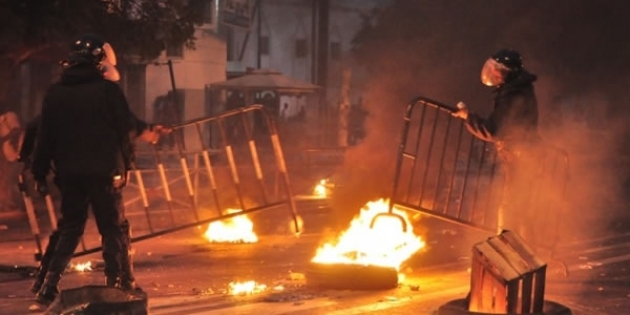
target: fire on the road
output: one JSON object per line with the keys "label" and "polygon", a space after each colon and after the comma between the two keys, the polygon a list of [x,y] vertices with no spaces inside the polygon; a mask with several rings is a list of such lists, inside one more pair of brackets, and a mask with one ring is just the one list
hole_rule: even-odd
{"label": "fire on the road", "polygon": [[388,212],[388,201],[383,198],[377,201],[369,202],[362,208],[360,213],[352,220],[348,229],[341,234],[335,244],[327,243],[318,249],[311,262],[325,264],[351,264],[370,265],[396,268],[398,271],[401,264],[419,250],[425,246],[424,241],[418,236],[413,233],[412,226],[405,212],[394,207],[393,212],[401,216],[407,224],[407,230],[403,231],[400,219],[385,217],[379,217],[373,227],[370,226],[375,215]]}
{"label": "fire on the road", "polygon": [[[253,222],[245,214],[237,216],[219,221],[211,222],[208,227],[205,233],[205,237],[211,242],[224,243],[254,243],[258,241],[258,237],[253,230]],[[239,212],[242,210],[236,209],[227,209],[228,214]]]}
{"label": "fire on the road", "polygon": [[91,261],[88,261],[84,263],[79,263],[75,265],[72,266],[72,270],[73,269],[80,272],[92,271],[92,265]]}
{"label": "fire on the road", "polygon": [[327,198],[329,194],[328,181],[327,179],[323,179],[319,181],[319,182],[315,187],[313,191],[313,195],[318,197]]}
{"label": "fire on the road", "polygon": [[229,293],[232,295],[245,295],[261,293],[267,289],[267,285],[258,283],[256,281],[250,280],[251,281],[239,282],[233,282],[229,283]]}

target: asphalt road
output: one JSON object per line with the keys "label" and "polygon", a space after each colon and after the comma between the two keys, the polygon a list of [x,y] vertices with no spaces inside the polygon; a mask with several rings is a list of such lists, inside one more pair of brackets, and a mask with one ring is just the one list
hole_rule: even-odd
{"label": "asphalt road", "polygon": [[[301,236],[269,234],[260,235],[259,243],[252,244],[209,244],[201,235],[204,229],[192,229],[140,242],[135,245],[135,268],[138,282],[149,295],[150,314],[416,314],[434,314],[441,304],[465,297],[469,288],[470,253],[472,244],[485,240],[488,236],[434,220],[425,220],[427,248],[408,260],[402,270],[406,277],[396,289],[375,291],[325,290],[309,287],[303,276],[310,260],[328,233],[325,211],[305,218],[311,222],[320,221],[318,227]],[[609,234],[562,244],[553,257],[548,259],[546,299],[561,303],[579,315],[611,315],[630,313],[630,234],[612,230]],[[33,296],[27,291],[32,280],[15,273],[0,273],[0,314],[39,314],[41,310],[28,310],[34,306]],[[32,242],[26,239],[21,241],[1,242],[0,264],[32,265]],[[62,289],[104,283],[101,270],[68,273],[62,280]],[[257,294],[242,296],[228,295],[229,282],[252,280],[267,285],[267,289]],[[93,261],[97,266],[100,259],[98,253],[77,258],[73,262]]]}

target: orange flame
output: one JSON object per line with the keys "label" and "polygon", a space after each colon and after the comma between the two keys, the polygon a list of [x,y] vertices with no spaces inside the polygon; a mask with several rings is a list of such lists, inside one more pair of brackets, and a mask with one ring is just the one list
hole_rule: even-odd
{"label": "orange flame", "polygon": [[[208,227],[205,233],[205,237],[211,242],[232,243],[254,243],[258,241],[258,238],[253,231],[253,222],[245,214],[222,220],[209,223]],[[242,210],[236,209],[226,209],[228,214],[240,212]]]}
{"label": "orange flame", "polygon": [[260,284],[252,280],[248,281],[242,282],[233,282],[229,283],[229,293],[232,295],[244,295],[260,293],[266,290],[267,286],[264,284]]}
{"label": "orange flame", "polygon": [[92,265],[91,261],[88,261],[84,263],[79,263],[71,267],[75,270],[81,272],[92,271]]}
{"label": "orange flame", "polygon": [[323,179],[319,181],[319,182],[315,187],[313,191],[313,195],[318,197],[327,198],[329,194],[328,189],[329,191],[328,185],[328,181],[327,179]]}
{"label": "orange flame", "polygon": [[398,218],[383,216],[378,218],[371,228],[372,220],[378,213],[388,213],[388,201],[381,199],[377,201],[368,202],[362,209],[360,213],[352,220],[348,229],[340,234],[336,244],[326,243],[318,249],[312,262],[319,263],[337,263],[370,265],[390,267],[398,269],[403,262],[425,246],[424,241],[413,233],[412,226],[405,212],[394,207],[393,212],[401,217],[408,227],[405,232]]}

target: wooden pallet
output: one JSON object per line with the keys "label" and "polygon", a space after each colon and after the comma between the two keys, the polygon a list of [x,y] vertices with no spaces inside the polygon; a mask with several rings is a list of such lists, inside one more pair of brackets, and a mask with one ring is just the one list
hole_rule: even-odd
{"label": "wooden pallet", "polygon": [[504,231],[500,234],[473,246],[473,256],[471,274],[471,289],[468,310],[474,312],[480,312],[502,314],[523,314],[543,312],[546,270],[547,264],[537,257],[523,239],[515,233],[510,231]]}

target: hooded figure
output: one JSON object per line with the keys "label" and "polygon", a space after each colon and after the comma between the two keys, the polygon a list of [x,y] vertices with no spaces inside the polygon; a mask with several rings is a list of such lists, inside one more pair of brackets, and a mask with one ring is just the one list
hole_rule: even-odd
{"label": "hooded figure", "polygon": [[537,168],[540,163],[540,156],[537,152],[540,139],[537,131],[538,123],[538,106],[533,84],[538,78],[523,68],[523,60],[519,53],[510,49],[503,49],[498,51],[486,60],[481,71],[481,80],[483,84],[494,88],[494,108],[488,118],[483,118],[476,114],[469,111],[465,104],[461,102],[457,104],[459,110],[452,115],[464,119],[467,130],[476,137],[482,140],[494,143],[498,154],[505,164],[506,178],[503,197],[499,208],[497,222],[497,229],[500,233],[504,227],[517,229],[524,238],[532,237],[531,224],[532,220],[531,197],[531,187],[535,184]]}
{"label": "hooded figure", "polygon": [[55,181],[61,193],[61,219],[58,224],[58,238],[48,263],[41,266],[38,279],[44,279],[43,283],[35,283],[33,289],[37,291],[37,301],[48,305],[59,294],[58,283],[76,248],[83,232],[88,215],[88,208],[91,206],[102,241],[106,280],[106,285],[126,289],[136,289],[130,254],[129,224],[125,216],[122,198],[122,189],[133,159],[132,135],[139,135],[150,129],[148,124],[136,118],[130,110],[124,93],[115,82],[119,77],[115,68],[116,59],[111,46],[95,35],[83,35],[72,43],[69,58],[63,62],[64,68],[60,81],[50,87],[44,98],[31,169],[39,192],[46,193],[46,177],[54,166]]}
{"label": "hooded figure", "polygon": [[458,104],[459,111],[453,115],[465,119],[467,128],[474,136],[483,140],[496,143],[499,151],[515,146],[526,145],[538,140],[537,130],[538,122],[538,107],[533,84],[538,78],[524,69],[522,59],[519,53],[513,50],[504,49],[495,53],[485,62],[481,72],[481,81],[486,85],[494,88],[494,108],[488,118],[483,118],[474,113],[469,113],[463,102]]}

